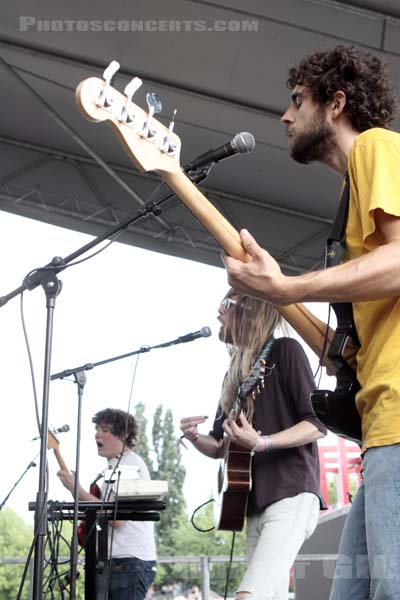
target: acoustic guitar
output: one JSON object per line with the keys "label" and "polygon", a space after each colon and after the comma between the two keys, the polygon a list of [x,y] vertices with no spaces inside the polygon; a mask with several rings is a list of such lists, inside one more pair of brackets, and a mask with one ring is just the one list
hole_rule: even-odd
{"label": "acoustic guitar", "polygon": [[[142,82],[137,76],[127,85],[123,94],[112,86],[112,79],[119,67],[117,63],[112,62],[104,73],[104,80],[93,76],[81,82],[76,89],[76,100],[78,108],[85,117],[94,122],[106,122],[111,126],[129,157],[139,170],[143,172],[156,171],[229,256],[247,262],[251,259],[242,246],[239,233],[201,192],[180,167],[180,158],[181,140],[173,130],[174,121],[167,128],[153,116],[161,110],[161,104],[156,94],[147,94],[148,108],[147,112],[133,102],[132,97]],[[337,363],[330,359],[327,352],[333,341],[334,331],[315,316],[303,304],[293,304],[278,308],[281,314],[320,358],[321,364],[327,368],[329,374],[335,374],[338,369]],[[355,427],[355,432],[341,431],[341,422],[346,423],[348,408],[354,421],[355,412],[354,399],[351,393],[342,403],[334,419],[336,433],[354,439],[359,435],[360,427]],[[341,348],[342,356],[351,369],[355,369],[357,348],[347,343]],[[331,402],[329,409],[330,416],[335,410],[335,403]],[[320,418],[324,423],[324,412],[322,411]]]}
{"label": "acoustic guitar", "polygon": [[[224,457],[221,461],[218,472],[217,489],[217,497],[215,501],[215,521],[217,530],[241,531],[244,525],[247,511],[248,497],[252,487],[251,471],[252,467],[252,451],[234,443],[226,436],[224,440]],[[269,354],[272,348],[273,340],[271,340],[260,355],[247,377],[240,387],[233,408],[233,417],[237,420],[241,410],[247,417],[248,409],[248,403],[250,396],[255,403],[263,388],[266,364]]]}

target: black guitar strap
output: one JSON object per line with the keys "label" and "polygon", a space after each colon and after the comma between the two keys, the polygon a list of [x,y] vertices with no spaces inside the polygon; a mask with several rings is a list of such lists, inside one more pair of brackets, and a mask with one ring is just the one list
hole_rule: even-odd
{"label": "black guitar strap", "polygon": [[335,266],[341,262],[346,246],[346,229],[348,216],[350,195],[350,185],[348,172],[346,173],[345,180],[345,185],[342,192],[340,200],[337,214],[328,238],[325,250],[325,268]]}
{"label": "black guitar strap", "polygon": [[[338,211],[329,236],[327,240],[325,251],[325,269],[340,264],[346,249],[346,230],[348,217],[350,196],[350,181],[348,173],[345,174],[345,184],[340,199]],[[352,303],[348,302],[344,303],[330,303],[336,314],[341,328],[347,331],[353,340],[354,344],[359,345],[358,337],[355,326],[353,315]]]}

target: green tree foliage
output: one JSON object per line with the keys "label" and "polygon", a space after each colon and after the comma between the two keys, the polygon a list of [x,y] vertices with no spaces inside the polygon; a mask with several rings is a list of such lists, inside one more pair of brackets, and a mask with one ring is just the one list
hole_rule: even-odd
{"label": "green tree foliage", "polygon": [[[12,557],[19,557],[26,558],[33,539],[33,528],[27,524],[13,511],[7,508],[0,513],[0,555],[2,559]],[[24,565],[16,564],[8,565],[0,564],[0,596],[1,600],[14,600],[17,596],[24,568]],[[27,600],[29,595],[29,573],[28,579],[25,585],[23,594],[21,600]]]}
{"label": "green tree foliage", "polygon": [[[61,521],[57,522],[49,521],[48,526],[49,535],[45,542],[45,566],[43,576],[43,597],[59,600],[68,596],[68,586],[70,567],[70,544],[72,536],[72,526],[69,522]],[[9,558],[27,558],[33,539],[33,527],[24,522],[12,509],[6,509],[0,513],[0,555],[2,559]],[[15,600],[17,597],[24,569],[24,564],[0,564],[0,600]],[[78,566],[79,573],[76,588],[76,600],[84,600],[84,575],[83,566]],[[31,571],[28,571],[22,594],[20,600],[28,600],[29,596]],[[63,596],[61,589],[66,585],[66,591]]]}
{"label": "green tree foliage", "polygon": [[172,411],[168,408],[164,414],[162,404],[156,410],[153,420],[152,437],[156,463],[151,472],[151,478],[168,481],[169,491],[166,500],[166,510],[162,511],[160,523],[156,526],[159,553],[170,554],[175,552],[175,535],[178,524],[185,515],[185,502],[183,492],[183,485],[185,477],[185,470],[181,462],[181,457],[179,447],[179,440],[175,435]]}
{"label": "green tree foliage", "polygon": [[337,477],[327,479],[328,495],[329,501],[328,499],[329,506],[334,506],[337,504],[338,500]]}
{"label": "green tree foliage", "polygon": [[[166,498],[166,510],[161,512],[161,520],[156,525],[158,557],[189,556],[195,557],[206,556],[230,556],[233,533],[214,530],[205,533],[197,530],[192,524],[185,510],[185,503],[183,493],[185,470],[181,463],[179,440],[175,434],[172,411],[159,405],[154,413],[151,433],[152,439],[152,448],[150,448],[147,432],[148,421],[145,415],[145,407],[143,403],[138,403],[135,414],[139,427],[138,443],[135,450],[147,464],[152,479],[168,480],[169,492]],[[188,564],[163,564],[158,563],[156,583],[157,587],[175,582],[181,581],[184,589],[194,585],[201,585],[201,573],[196,563]],[[212,563],[210,570],[210,581],[212,589],[222,595],[224,594],[228,570],[228,562]],[[213,505],[210,503],[199,509],[194,518],[194,522],[198,529],[206,530],[214,527]],[[237,587],[245,569],[244,562],[233,562],[230,572],[228,594],[232,595]],[[235,535],[234,556],[245,556],[245,534],[242,532]]]}
{"label": "green tree foliage", "polygon": [[135,418],[138,424],[139,431],[137,443],[135,447],[135,451],[143,460],[148,468],[150,473],[153,471],[153,464],[150,458],[150,451],[148,438],[147,431],[147,419],[144,414],[145,410],[145,405],[141,402],[136,405],[135,410]]}

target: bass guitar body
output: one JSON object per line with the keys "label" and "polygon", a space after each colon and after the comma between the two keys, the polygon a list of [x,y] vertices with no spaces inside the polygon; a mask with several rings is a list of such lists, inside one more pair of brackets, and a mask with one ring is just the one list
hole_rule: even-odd
{"label": "bass guitar body", "polygon": [[[86,523],[85,519],[82,519],[79,523],[77,527],[77,534],[78,540],[80,545],[84,547],[85,546],[86,538]],[[101,497],[101,493],[100,489],[95,482],[90,485],[90,493],[100,499]]]}
{"label": "bass guitar body", "polygon": [[359,346],[358,338],[353,320],[351,304],[333,304],[338,323],[328,355],[329,359],[336,369],[337,384],[334,391],[326,390],[316,390],[312,392],[311,397],[312,406],[318,418],[329,430],[338,435],[360,444],[362,439],[361,420],[355,404],[355,396],[360,389],[360,385],[357,379],[355,370],[344,357],[349,348],[353,349]]}

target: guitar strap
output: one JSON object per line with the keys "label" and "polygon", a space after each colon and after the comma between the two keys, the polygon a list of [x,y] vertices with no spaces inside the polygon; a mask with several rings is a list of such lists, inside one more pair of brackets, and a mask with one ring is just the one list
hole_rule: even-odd
{"label": "guitar strap", "polygon": [[348,217],[350,194],[350,184],[348,172],[346,173],[345,180],[345,184],[342,192],[336,217],[328,238],[325,250],[325,268],[335,266],[340,263],[346,248],[346,229]]}
{"label": "guitar strap", "polygon": [[[329,236],[327,240],[325,251],[325,269],[340,264],[346,249],[346,230],[348,217],[350,196],[350,181],[348,173],[345,174],[345,184],[340,199],[338,211]],[[354,321],[352,303],[348,302],[344,303],[330,303],[335,312],[342,328],[346,329],[355,344],[359,346],[359,341]]]}
{"label": "guitar strap", "polygon": [[275,341],[275,337],[270,337],[264,345],[257,360],[263,360],[265,363],[269,357],[272,350],[273,345]]}
{"label": "guitar strap", "polygon": [[[254,389],[253,372],[261,360],[265,364],[270,356],[275,339],[274,337],[270,337],[266,342],[262,348],[248,376],[241,384],[239,388],[237,396],[240,400],[245,400],[249,394],[249,388],[250,390]],[[263,386],[263,376],[261,381],[260,379],[260,385]]]}

